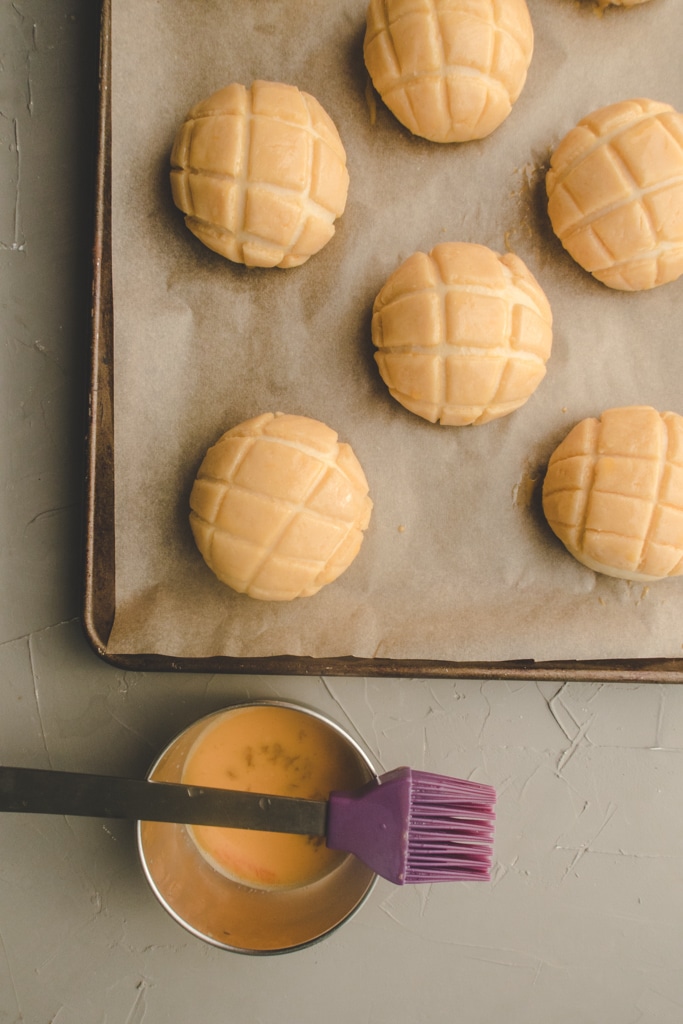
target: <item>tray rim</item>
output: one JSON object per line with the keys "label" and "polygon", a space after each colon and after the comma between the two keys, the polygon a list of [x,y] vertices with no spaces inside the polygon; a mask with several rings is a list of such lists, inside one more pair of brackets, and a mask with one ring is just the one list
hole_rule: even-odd
{"label": "tray rim", "polygon": [[113,402],[114,387],[113,358],[114,319],[111,256],[111,0],[100,0],[100,35],[98,120],[94,223],[91,266],[91,316],[86,437],[85,499],[81,622],[90,647],[104,661],[125,671],[152,672],[350,677],[486,679],[497,680],[625,682],[683,682],[683,659],[630,659],[574,661],[548,661],[460,662],[341,657],[327,659],[286,655],[263,658],[240,658],[223,656],[185,657],[141,652],[126,655],[109,649],[109,638],[115,612],[115,522]]}

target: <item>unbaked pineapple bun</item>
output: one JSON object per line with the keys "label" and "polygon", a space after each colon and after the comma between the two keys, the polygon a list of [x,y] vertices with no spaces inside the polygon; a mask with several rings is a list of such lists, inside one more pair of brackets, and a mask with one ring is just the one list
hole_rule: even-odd
{"label": "unbaked pineapple bun", "polygon": [[632,291],[650,289],[676,279],[683,273],[683,115],[668,104],[642,98],[611,104],[583,118],[562,140],[552,155],[546,181],[549,219],[563,246],[579,264],[601,282],[614,289]]}
{"label": "unbaked pineapple bun", "polygon": [[683,574],[683,416],[672,412],[660,413],[647,405],[608,409],[598,418],[585,419],[577,424],[555,450],[550,458],[543,486],[543,509],[550,527],[574,557],[589,568],[606,575],[647,582]]}
{"label": "unbaked pineapple bun", "polygon": [[371,331],[379,371],[392,396],[408,410],[429,421],[449,425],[482,424],[512,412],[527,401],[545,375],[552,344],[552,312],[544,292],[520,258],[509,253],[502,256],[483,245],[459,242],[440,243],[428,253],[415,252],[392,273],[374,300]]}
{"label": "unbaked pineapple bun", "polygon": [[256,80],[249,89],[240,84],[232,83],[192,108],[176,134],[171,156],[171,181],[173,200],[184,214],[187,227],[209,248],[235,262],[254,267],[293,267],[304,263],[333,237],[336,221],[345,210],[349,181],[344,147],[334,123],[316,99],[292,85]]}
{"label": "unbaked pineapple bun", "polygon": [[365,474],[350,445],[340,442],[336,432],[319,421],[304,416],[266,413],[227,430],[205,455],[190,494],[190,525],[198,548],[214,575],[234,590],[265,601],[285,601],[314,594],[341,575],[357,555],[373,510]]}
{"label": "unbaked pineapple bun", "polygon": [[525,0],[371,0],[367,12],[364,51],[365,64],[375,89],[396,118],[415,135],[440,143],[469,141],[486,137],[506,119],[524,86],[533,51],[533,28]]}

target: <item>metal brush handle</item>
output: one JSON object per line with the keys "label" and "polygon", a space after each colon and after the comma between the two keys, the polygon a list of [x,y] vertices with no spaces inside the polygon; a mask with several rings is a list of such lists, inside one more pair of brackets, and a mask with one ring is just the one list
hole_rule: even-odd
{"label": "metal brush handle", "polygon": [[0,766],[0,811],[130,819],[242,828],[255,830],[320,836],[326,833],[327,802],[162,782],[50,770]]}

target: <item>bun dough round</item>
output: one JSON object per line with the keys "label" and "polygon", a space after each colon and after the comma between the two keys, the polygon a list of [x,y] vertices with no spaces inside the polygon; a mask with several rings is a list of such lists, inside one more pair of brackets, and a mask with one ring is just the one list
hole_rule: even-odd
{"label": "bun dough round", "polygon": [[543,486],[543,509],[550,527],[574,557],[591,569],[612,576],[639,581],[650,581],[683,574],[683,416],[670,412],[659,413],[648,405],[608,409],[599,419],[589,418],[577,424],[551,456]]}
{"label": "bun dough round", "polygon": [[533,28],[525,0],[370,0],[364,44],[365,63],[375,88],[396,118],[414,134],[440,143],[469,141],[487,136],[505,120],[524,85],[533,50]]}
{"label": "bun dough round", "polygon": [[186,225],[206,246],[235,262],[260,267],[297,267],[322,248],[335,233],[334,222],[345,210],[349,182],[345,151],[334,123],[315,98],[291,85],[256,80],[249,89],[233,83],[192,108],[177,133],[171,155],[171,183],[174,202],[185,214]]}
{"label": "bun dough round", "polygon": [[552,314],[546,296],[521,259],[512,254],[499,255],[483,245],[453,242],[436,245],[429,254],[415,252],[390,276],[373,302],[372,335],[378,369],[392,396],[407,409],[429,421],[449,425],[481,424],[508,414],[525,403],[545,375],[552,342]]}
{"label": "bun dough round", "polygon": [[644,99],[614,103],[585,117],[563,139],[552,156],[546,180],[549,216],[555,233],[571,256],[597,279],[611,288],[631,291],[649,289],[676,279],[683,271],[683,116],[667,104]]}
{"label": "bun dough round", "polygon": [[266,413],[228,430],[205,455],[190,495],[190,525],[199,550],[216,576],[235,591],[266,601],[285,601],[314,594],[343,573],[357,555],[373,509],[366,477],[350,445],[339,442],[335,431],[318,421],[302,416]]}

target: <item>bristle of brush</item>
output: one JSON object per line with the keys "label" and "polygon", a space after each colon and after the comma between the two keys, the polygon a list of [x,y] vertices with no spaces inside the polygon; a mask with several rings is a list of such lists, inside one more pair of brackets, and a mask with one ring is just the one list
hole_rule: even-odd
{"label": "bristle of brush", "polygon": [[493,808],[497,796],[492,786],[421,772],[413,772],[411,782],[410,815],[404,877],[406,883],[447,881],[490,880],[491,872],[495,814]]}

